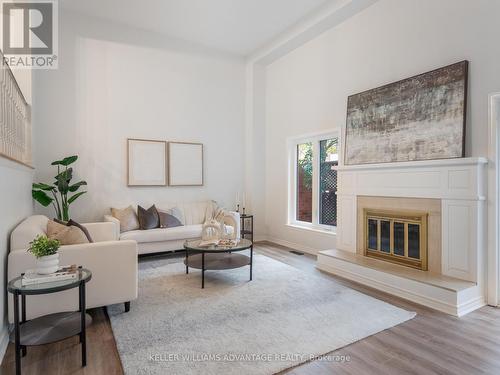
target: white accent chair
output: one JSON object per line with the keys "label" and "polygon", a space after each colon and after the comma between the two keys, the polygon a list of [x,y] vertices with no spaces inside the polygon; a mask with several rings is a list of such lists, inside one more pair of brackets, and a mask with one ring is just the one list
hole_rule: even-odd
{"label": "white accent chair", "polygon": [[[185,240],[201,239],[203,225],[207,217],[207,213],[214,209],[214,201],[203,201],[201,202],[177,203],[156,204],[156,208],[166,210],[175,207],[180,211],[183,217],[179,218],[183,226],[171,228],[161,228],[146,230],[135,230],[120,233],[120,221],[110,215],[105,215],[104,220],[115,224],[116,239],[123,240],[133,240],[138,243],[138,254],[149,254],[163,252],[182,250]],[[224,221],[227,230],[231,233],[236,233],[236,238],[240,239],[240,215],[236,212],[227,212]],[[151,205],[144,205],[148,207]]]}
{"label": "white accent chair", "polygon": [[[116,241],[116,231],[114,223],[83,223],[95,243],[61,246],[59,252],[61,265],[77,264],[92,271],[92,278],[87,285],[86,296],[87,308],[95,308],[120,303],[125,303],[125,312],[130,308],[130,301],[137,299],[138,291],[138,268],[137,245],[136,241]],[[41,215],[36,215],[27,218],[16,227],[11,234],[10,252],[8,256],[8,280],[12,279],[29,269],[35,269],[35,257],[27,251],[30,242],[38,235],[46,234],[48,218]],[[27,296],[27,320],[53,313],[78,310],[78,294],[74,289],[48,295],[34,296]],[[13,322],[13,298],[10,293],[8,298],[9,322]]]}

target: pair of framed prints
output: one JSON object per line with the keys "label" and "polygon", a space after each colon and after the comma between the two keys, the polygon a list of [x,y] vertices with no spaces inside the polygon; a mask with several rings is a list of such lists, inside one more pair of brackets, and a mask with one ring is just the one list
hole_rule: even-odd
{"label": "pair of framed prints", "polygon": [[204,159],[203,154],[203,144],[199,143],[177,142],[171,142],[156,140],[134,139],[127,139],[127,158],[128,186],[202,186],[204,177],[203,168]]}

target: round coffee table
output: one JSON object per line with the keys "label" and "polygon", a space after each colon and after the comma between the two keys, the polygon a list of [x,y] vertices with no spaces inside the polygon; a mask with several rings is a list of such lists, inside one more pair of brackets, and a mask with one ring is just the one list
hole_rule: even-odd
{"label": "round coffee table", "polygon": [[[252,241],[245,239],[240,239],[239,243],[234,246],[221,247],[216,245],[204,246],[200,246],[201,240],[190,241],[186,241],[184,245],[186,253],[185,261],[186,269],[186,274],[189,274],[189,267],[202,270],[202,288],[204,288],[204,275],[206,270],[223,270],[239,268],[246,266],[250,266],[250,281],[252,280],[253,252],[253,245]],[[249,255],[238,253],[245,250],[251,250]]]}

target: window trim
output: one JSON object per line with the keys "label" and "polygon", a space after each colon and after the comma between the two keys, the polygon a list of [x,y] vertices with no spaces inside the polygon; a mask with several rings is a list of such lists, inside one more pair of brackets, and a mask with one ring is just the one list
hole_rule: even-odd
{"label": "window trim", "polygon": [[[288,152],[288,216],[287,225],[289,226],[329,233],[336,233],[337,227],[319,223],[319,195],[320,175],[318,171],[320,170],[320,141],[331,138],[338,138],[338,154],[340,160],[341,150],[341,143],[340,130],[336,129],[332,129],[327,131],[288,138],[287,142]],[[312,198],[312,223],[300,221],[296,219],[297,205],[297,147],[299,144],[313,142],[313,175]]]}

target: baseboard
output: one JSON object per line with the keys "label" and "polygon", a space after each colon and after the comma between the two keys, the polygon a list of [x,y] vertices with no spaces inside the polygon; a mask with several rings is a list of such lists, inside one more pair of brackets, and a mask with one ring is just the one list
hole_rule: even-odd
{"label": "baseboard", "polygon": [[484,297],[480,296],[478,297],[470,300],[464,303],[460,304],[457,308],[457,314],[459,317],[463,316],[484,306],[486,306],[486,301]]}
{"label": "baseboard", "polygon": [[9,334],[8,325],[4,325],[2,332],[0,334],[0,363],[1,363],[6,352],[9,342]]}
{"label": "baseboard", "polygon": [[270,236],[266,236],[265,241],[271,242],[283,246],[288,247],[288,248],[309,254],[317,256],[320,249],[316,249],[311,247],[300,244],[295,243]]}

